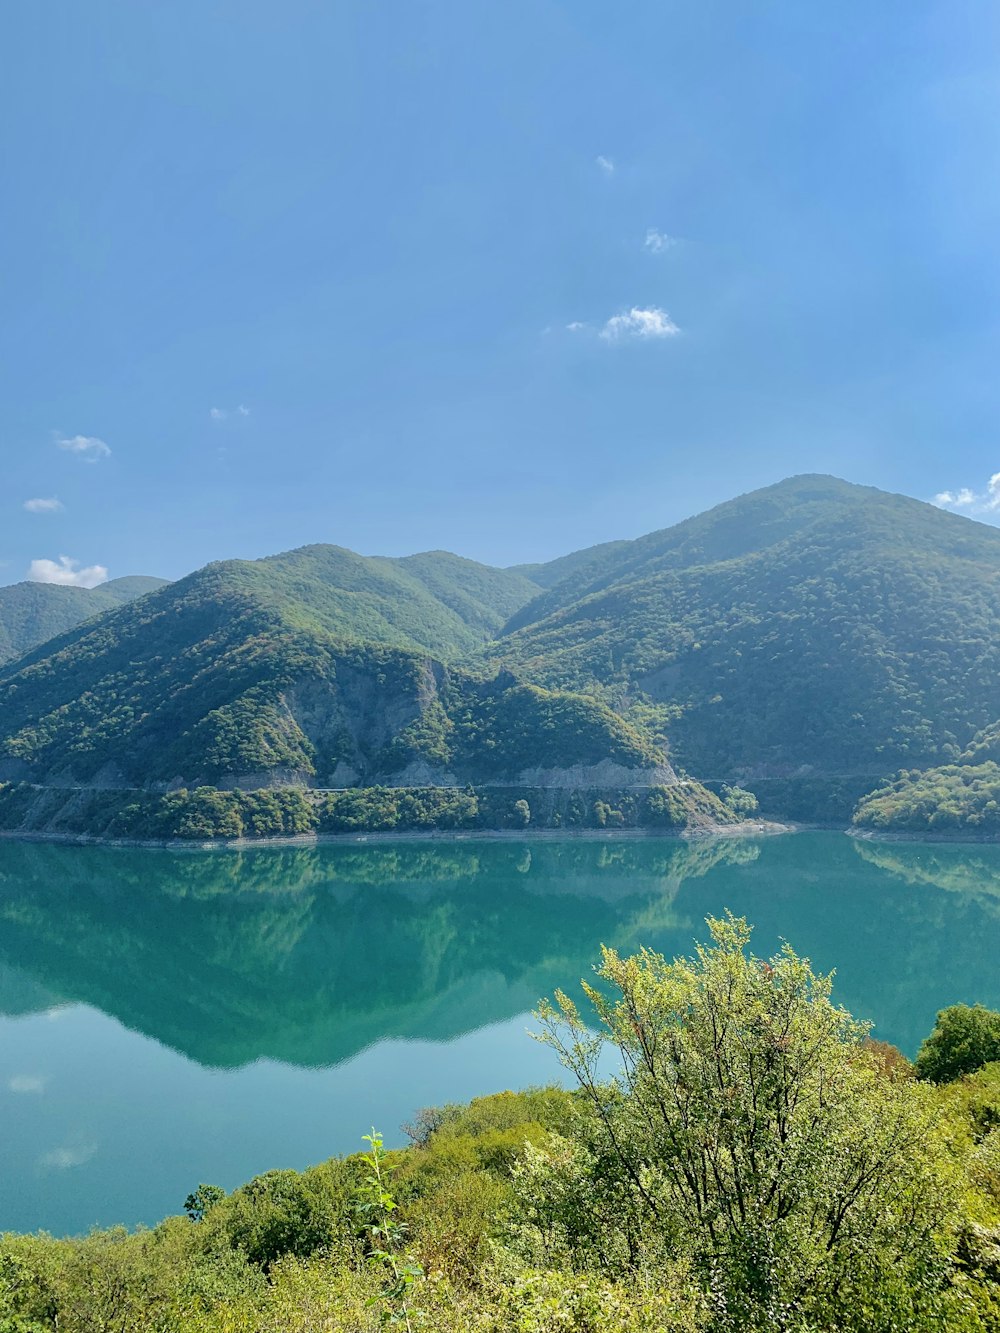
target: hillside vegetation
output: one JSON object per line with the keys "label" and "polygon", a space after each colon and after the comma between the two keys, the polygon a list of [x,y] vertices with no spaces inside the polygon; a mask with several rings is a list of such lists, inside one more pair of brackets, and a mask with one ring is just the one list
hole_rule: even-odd
{"label": "hillside vegetation", "polygon": [[125,603],[163,586],[165,580],[142,576],[126,576],[89,589],[30,582],[24,582],[0,588],[0,664],[17,659],[32,649],[106,610]]}
{"label": "hillside vegetation", "polygon": [[[0,776],[107,786],[255,781],[338,786],[395,777],[433,784],[436,779],[513,778],[525,768],[605,765],[649,770],[662,762],[662,753],[602,700],[521,684],[507,673],[488,678],[450,669],[428,653],[449,641],[456,654],[481,635],[410,573],[400,574],[390,562],[364,562],[334,548],[315,548],[262,562],[217,564],[57,639],[0,673]],[[507,608],[512,585],[482,572],[462,594],[448,589],[448,577],[468,563],[421,556],[423,578],[434,581],[470,621],[489,612],[490,598]],[[379,640],[423,641],[422,650],[387,646]],[[383,564],[389,565],[395,594],[388,593]]]}
{"label": "hillside vegetation", "polygon": [[860,801],[854,815],[854,824],[861,829],[917,833],[932,832],[983,837],[1000,837],[1000,723],[995,723],[978,733],[953,763],[921,771],[914,769],[905,771],[868,794]]}
{"label": "hillside vegetation", "polygon": [[345,785],[386,782],[414,785],[503,782],[607,787],[668,782],[667,750],[696,778],[761,785],[771,814],[809,813],[835,787],[840,808],[896,771],[955,764],[973,736],[995,720],[995,682],[1000,674],[1000,531],[916,501],[824,477],[791,478],[639,540],[611,542],[543,564],[500,571],[439,551],[394,560],[364,557],[336,546],[310,546],[263,560],[221,562],[62,635],[0,669],[0,779],[87,784]]}
{"label": "hillside vegetation", "polygon": [[[750,956],[745,921],[709,921],[713,939],[693,957],[670,962],[648,949],[626,958],[607,948],[583,1009],[561,992],[539,1008],[537,1025],[572,1077],[574,1090],[537,1089],[420,1111],[407,1129],[413,1146],[389,1153],[375,1129],[366,1136],[368,1151],[300,1171],[273,1170],[232,1191],[193,1182],[181,1215],[131,1235],[119,1228],[61,1241],[44,1235],[0,1237],[0,1322],[18,1333],[139,1333],[372,1333],[384,1327],[452,1333],[895,1333],[991,1333],[1000,1323],[1000,1064],[1000,1015],[962,1006],[941,1013],[914,1066],[830,1000],[831,984],[788,946],[768,961]],[[616,1076],[599,1075],[597,1057],[607,1047]]]}
{"label": "hillside vegetation", "polygon": [[811,769],[830,774],[881,773],[951,757],[996,715],[995,685],[1000,669],[1000,531],[916,501],[824,477],[804,476],[752,493],[657,534],[600,549],[514,615],[495,649],[515,669],[551,686],[577,688],[596,680],[624,699],[640,689],[670,709],[669,735],[675,756],[699,777],[782,776]]}

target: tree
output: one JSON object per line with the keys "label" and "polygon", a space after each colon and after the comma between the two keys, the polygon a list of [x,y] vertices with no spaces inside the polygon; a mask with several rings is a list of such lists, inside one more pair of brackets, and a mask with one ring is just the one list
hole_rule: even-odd
{"label": "tree", "polygon": [[225,1192],[222,1188],[215,1185],[202,1183],[185,1199],[184,1208],[192,1222],[201,1222],[209,1210],[227,1197]]}
{"label": "tree", "polygon": [[524,828],[529,825],[531,816],[530,809],[528,802],[522,798],[514,802],[512,813],[512,821],[516,827]]}
{"label": "tree", "polygon": [[919,1076],[937,1083],[947,1082],[977,1070],[990,1062],[1000,1060],[1000,1014],[978,1004],[971,1006],[960,1004],[944,1009],[937,1014],[935,1028],[922,1045],[916,1060],[916,1070]]}
{"label": "tree", "polygon": [[[540,1009],[543,1036],[577,1078],[592,1112],[590,1189],[605,1192],[627,1235],[630,1262],[653,1234],[669,1258],[690,1258],[711,1296],[720,1328],[791,1328],[824,1316],[825,1304],[858,1309],[859,1328],[909,1327],[919,1304],[937,1299],[936,1237],[947,1210],[928,1144],[934,1140],[925,1088],[885,1075],[863,1046],[868,1029],[831,1001],[831,978],[817,975],[789,946],[768,962],[746,954],[750,931],[743,920],[731,917],[708,922],[714,943],[671,963],[647,949],[626,960],[607,948],[598,972],[602,987],[583,986],[601,1024],[597,1034],[565,993]],[[622,1073],[608,1082],[599,1076],[606,1044],[618,1050]]]}
{"label": "tree", "polygon": [[758,810],[758,799],[752,792],[735,785],[723,785],[721,792],[721,799],[734,815],[743,818],[748,818]]}

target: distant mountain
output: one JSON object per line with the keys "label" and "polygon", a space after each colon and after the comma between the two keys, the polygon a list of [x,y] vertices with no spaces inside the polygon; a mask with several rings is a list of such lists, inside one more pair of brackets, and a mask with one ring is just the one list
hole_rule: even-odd
{"label": "distant mountain", "polygon": [[466,655],[536,587],[523,578],[438,552],[397,561],[364,558],[337,547],[308,547],[263,561],[217,563],[50,642],[0,673],[0,777],[110,785],[301,782],[327,786],[379,780],[425,785],[483,778],[515,778],[527,770],[604,766],[609,786],[622,777],[618,770],[653,769],[663,760],[660,751],[599,699],[522,684],[506,673],[469,672],[447,667],[442,659]]}
{"label": "distant mountain", "polygon": [[511,782],[625,786],[670,779],[663,743],[695,777],[731,781],[843,776],[862,789],[899,769],[948,764],[1000,711],[1000,531],[907,498],[821,476],[803,476],[751,493],[668,529],[632,541],[610,542],[545,564],[498,570],[440,551],[395,560],[365,557],[336,546],[311,546],[262,560],[217,563],[60,636],[0,670],[0,778],[127,785],[207,782],[226,785]]}
{"label": "distant mountain", "polygon": [[0,588],[0,664],[14,660],[41,644],[99,613],[137,598],[164,585],[165,580],[143,576],[125,576],[91,589],[76,588],[28,581]]}
{"label": "distant mountain", "polygon": [[672,750],[690,770],[705,777],[795,774],[804,771],[877,774],[950,756],[996,716],[1000,658],[1000,531],[918,501],[822,476],[801,476],[746,495],[659,533],[582,553],[570,573],[515,613],[493,650],[517,672],[555,688],[602,684],[620,699],[641,692],[667,707]]}

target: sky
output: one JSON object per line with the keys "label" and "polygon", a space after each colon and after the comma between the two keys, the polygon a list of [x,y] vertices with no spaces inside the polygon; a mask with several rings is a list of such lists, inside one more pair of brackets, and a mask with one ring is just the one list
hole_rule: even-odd
{"label": "sky", "polygon": [[177,0],[158,5],[119,0],[8,5],[0,54],[3,265],[0,274],[0,578],[84,583],[134,573],[176,577],[213,559],[259,556],[317,541],[388,556],[442,547],[495,565],[532,561],[666,526],[732,496],[800,472],[827,472],[1000,521],[1000,8],[986,0],[845,0],[834,6],[791,0],[632,0],[626,5],[588,0]]}

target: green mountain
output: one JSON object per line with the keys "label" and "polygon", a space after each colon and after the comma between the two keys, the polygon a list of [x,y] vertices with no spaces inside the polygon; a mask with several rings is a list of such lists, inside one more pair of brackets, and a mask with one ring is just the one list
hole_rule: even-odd
{"label": "green mountain", "polygon": [[69,587],[27,581],[0,588],[0,664],[15,660],[32,649],[100,613],[135,599],[162,586],[165,581],[154,577],[126,576],[108,582],[92,589]]}
{"label": "green mountain", "polygon": [[501,782],[614,788],[670,780],[663,744],[698,778],[769,784],[836,778],[855,791],[869,790],[891,772],[949,764],[997,714],[995,683],[1000,676],[1000,531],[917,501],[822,476],[804,476],[751,493],[663,531],[582,551],[543,565],[496,570],[441,551],[397,559],[365,557],[335,546],[309,546],[265,560],[219,562],[63,634],[0,670],[0,780],[112,785],[433,784]]}
{"label": "green mountain", "polygon": [[621,702],[641,692],[666,708],[672,752],[694,773],[707,777],[786,775],[810,772],[885,774],[903,765],[928,764],[952,755],[996,715],[996,682],[1000,674],[1000,531],[914,500],[820,476],[803,476],[748,494],[664,531],[580,554],[569,574],[515,613],[493,650],[516,671],[551,687],[578,688],[597,681]]}
{"label": "green mountain", "polygon": [[443,658],[466,655],[536,587],[522,577],[437,553],[396,561],[365,558],[335,547],[308,547],[263,561],[217,563],[46,644],[0,673],[0,777],[99,785],[304,782],[335,786],[382,779],[416,784],[516,777],[525,770],[603,765],[607,785],[616,785],[626,770],[652,769],[663,759],[657,748],[599,699],[522,684],[507,673],[477,674],[444,665]]}

